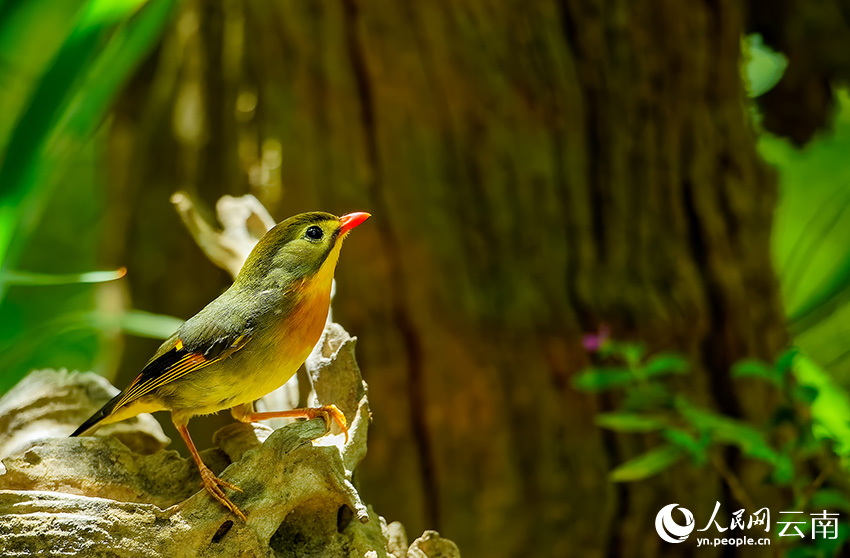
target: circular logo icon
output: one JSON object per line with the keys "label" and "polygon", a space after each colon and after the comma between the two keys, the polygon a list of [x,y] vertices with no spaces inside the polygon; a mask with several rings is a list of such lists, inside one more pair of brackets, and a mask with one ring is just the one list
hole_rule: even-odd
{"label": "circular logo icon", "polygon": [[675,503],[663,507],[656,516],[655,525],[658,535],[667,542],[672,543],[680,543],[685,541],[690,533],[694,530],[695,524],[693,516],[691,512],[685,508],[681,507],[678,508],[684,516],[685,520],[685,525],[679,525],[672,517],[672,511],[678,507]]}

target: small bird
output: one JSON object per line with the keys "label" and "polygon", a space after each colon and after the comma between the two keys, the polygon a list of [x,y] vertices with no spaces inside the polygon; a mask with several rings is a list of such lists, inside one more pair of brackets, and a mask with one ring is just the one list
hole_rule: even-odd
{"label": "small bird", "polygon": [[226,496],[222,487],[241,492],[239,488],[217,477],[203,462],[188,432],[187,423],[194,416],[212,414],[227,408],[238,421],[248,422],[281,417],[322,417],[328,422],[335,421],[348,438],[345,416],[334,405],[284,411],[254,412],[253,402],[287,382],[306,359],[323,332],[329,309],[332,281],[343,241],[350,231],[370,217],[369,213],[357,212],[338,217],[325,212],[311,212],[293,216],[270,229],[253,249],[231,287],[180,326],[174,334],[163,343],[133,382],[80,426],[71,436],[88,435],[99,426],[123,420],[139,414],[167,410],[198,467],[206,490],[242,520],[246,517]]}

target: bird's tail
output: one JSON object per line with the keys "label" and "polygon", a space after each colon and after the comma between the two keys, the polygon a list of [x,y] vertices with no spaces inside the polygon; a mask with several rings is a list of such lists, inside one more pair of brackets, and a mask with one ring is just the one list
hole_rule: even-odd
{"label": "bird's tail", "polygon": [[102,421],[108,417],[113,413],[115,407],[120,400],[121,394],[118,394],[95,413],[70,435],[72,437],[82,436],[93,432],[100,426]]}

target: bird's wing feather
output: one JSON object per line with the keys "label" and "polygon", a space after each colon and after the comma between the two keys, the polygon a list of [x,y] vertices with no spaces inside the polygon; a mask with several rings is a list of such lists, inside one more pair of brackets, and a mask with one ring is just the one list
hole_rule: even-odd
{"label": "bird's wing feather", "polygon": [[250,340],[250,333],[246,332],[232,339],[218,338],[205,347],[199,347],[192,351],[188,350],[185,344],[178,338],[174,341],[174,346],[149,362],[138,376],[124,392],[121,398],[114,407],[114,410],[134,401],[163,385],[167,384],[213,363],[224,359],[243,347]]}
{"label": "bird's wing feather", "polygon": [[199,313],[185,322],[171,337],[162,344],[153,357],[129,386],[107,403],[77,429],[71,436],[85,435],[124,406],[132,403],[157,388],[228,357],[248,344],[255,330],[256,308],[248,307],[249,312],[244,312],[244,305],[233,305],[224,295],[211,303]]}
{"label": "bird's wing feather", "polygon": [[246,345],[251,338],[253,329],[248,321],[243,319],[223,320],[208,307],[181,326],[176,333],[163,344],[137,377],[123,393],[113,410],[117,409],[140,398],[159,387],[228,357]]}

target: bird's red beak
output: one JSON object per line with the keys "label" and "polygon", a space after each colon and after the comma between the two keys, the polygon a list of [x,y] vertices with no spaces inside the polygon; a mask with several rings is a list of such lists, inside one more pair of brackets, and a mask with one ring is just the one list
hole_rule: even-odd
{"label": "bird's red beak", "polygon": [[340,217],[340,232],[345,233],[355,228],[361,224],[372,215],[368,213],[362,212],[355,212]]}

